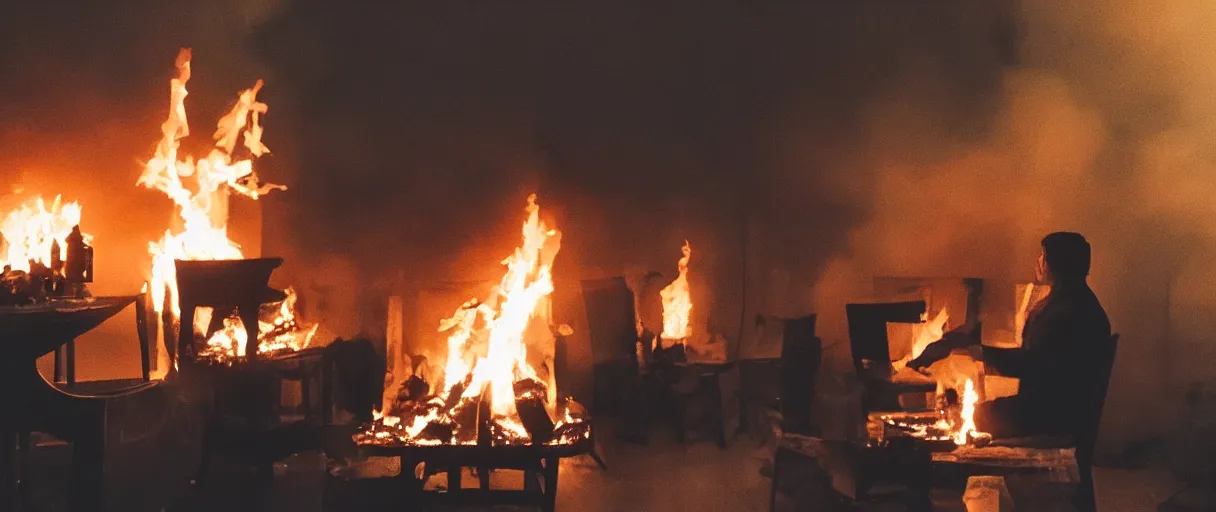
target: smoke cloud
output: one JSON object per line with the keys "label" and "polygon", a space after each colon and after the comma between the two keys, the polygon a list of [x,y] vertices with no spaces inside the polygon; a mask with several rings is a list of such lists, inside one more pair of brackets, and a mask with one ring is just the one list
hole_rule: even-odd
{"label": "smoke cloud", "polygon": [[[265,77],[266,142],[274,154],[260,162],[259,174],[291,189],[264,199],[263,253],[288,258],[276,284],[299,287],[307,307],[339,336],[382,329],[384,294],[436,282],[497,279],[500,260],[516,245],[525,195],[538,191],[543,214],[566,233],[556,275],[572,280],[646,269],[672,274],[683,239],[695,247],[691,273],[714,291],[709,323],[735,343],[751,315],[818,312],[827,343],[843,341],[843,303],[866,296],[874,275],[968,276],[1007,281],[1029,279],[1041,236],[1055,230],[1079,230],[1094,244],[1093,283],[1123,338],[1108,417],[1126,439],[1165,429],[1183,386],[1212,376],[1206,319],[1216,288],[1214,174],[1216,40],[1209,34],[1216,8],[1200,3],[1099,0],[1080,7],[1042,0],[938,0],[898,6],[887,2],[742,4],[726,1],[348,3],[285,1],[145,3],[122,10],[43,2],[12,9],[1,23],[0,169],[26,190],[80,200],[98,244],[99,274],[118,274],[142,257],[173,215],[167,200],[133,185],[164,115],[173,56],[182,45],[196,49],[189,108],[192,123],[207,128],[241,88]],[[136,287],[144,269],[134,269],[111,289]],[[1142,408],[1149,396],[1167,396],[1154,411]]]}

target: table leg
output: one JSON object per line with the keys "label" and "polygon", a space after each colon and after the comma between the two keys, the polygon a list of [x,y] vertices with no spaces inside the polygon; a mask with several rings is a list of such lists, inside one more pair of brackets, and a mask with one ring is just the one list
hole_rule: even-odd
{"label": "table leg", "polygon": [[425,485],[425,479],[419,480],[415,474],[415,470],[420,461],[404,456],[399,457],[400,465],[400,471],[396,478],[399,495],[402,506],[401,510],[412,511],[422,509],[423,490]]}
{"label": "table leg", "polygon": [[543,471],[544,477],[544,500],[541,508],[543,512],[554,512],[556,508],[557,489],[560,458],[556,457],[546,457],[544,460],[544,467]]}
{"label": "table leg", "polygon": [[17,432],[10,427],[3,427],[0,431],[0,477],[4,486],[0,490],[0,508],[7,510],[20,510],[19,493],[19,476],[17,470],[18,465],[17,456]]}

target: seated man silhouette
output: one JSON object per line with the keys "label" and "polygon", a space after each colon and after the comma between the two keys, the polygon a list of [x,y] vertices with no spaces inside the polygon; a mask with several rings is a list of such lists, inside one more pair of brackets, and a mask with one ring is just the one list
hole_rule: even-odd
{"label": "seated man silhouette", "polygon": [[[1006,376],[1020,378],[1019,392],[1014,396],[979,404],[975,416],[977,428],[996,437],[1018,437],[1044,435],[1073,437],[1081,433],[1088,415],[1102,398],[1101,391],[1106,377],[1103,359],[1098,356],[1110,341],[1111,329],[1106,313],[1086,281],[1090,265],[1090,246],[1081,234],[1060,232],[1044,237],[1036,271],[1037,282],[1051,286],[1050,294],[1029,310],[1023,331],[1022,347],[1015,349],[983,348],[983,357],[988,368]],[[912,368],[925,368],[949,355],[952,351],[979,343],[977,333],[949,332],[907,365]]]}
{"label": "seated man silhouette", "polygon": [[1057,232],[1044,237],[1037,267],[1037,280],[1051,286],[1050,294],[1029,310],[1023,332],[1022,347],[1015,349],[984,348],[985,365],[1003,374],[1021,379],[1017,395],[979,404],[975,416],[977,428],[998,437],[1015,437],[1045,435],[1074,437],[1082,435],[1094,407],[1100,407],[1109,369],[1101,354],[1110,350],[1111,328],[1107,315],[1086,281],[1090,267],[1090,245],[1079,233]]}

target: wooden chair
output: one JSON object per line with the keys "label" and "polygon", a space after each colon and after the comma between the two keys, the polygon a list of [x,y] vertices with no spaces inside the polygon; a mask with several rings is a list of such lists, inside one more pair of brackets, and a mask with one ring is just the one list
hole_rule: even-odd
{"label": "wooden chair", "polygon": [[815,335],[816,315],[781,321],[784,325],[779,376],[779,412],[774,426],[776,443],[770,497],[770,510],[778,510],[779,494],[802,493],[807,495],[795,498],[799,507],[824,507],[839,501],[830,486],[831,478],[821,467],[819,459],[824,442],[816,437],[818,430],[812,411],[818,374],[822,361],[822,340]]}
{"label": "wooden chair", "polygon": [[74,491],[70,499],[72,510],[104,510],[106,503],[105,465],[107,446],[115,443],[135,441],[121,432],[107,428],[108,411],[141,400],[144,396],[158,391],[160,381],[153,381],[149,378],[151,345],[147,321],[148,295],[146,291],[135,303],[136,311],[137,339],[140,345],[142,374],[141,378],[83,382],[76,382],[75,343],[71,340],[55,352],[54,382],[32,402],[29,420],[20,433],[19,454],[20,473],[25,473],[32,450],[31,431],[44,432],[71,443],[73,456]]}
{"label": "wooden chair", "polygon": [[1076,455],[1080,479],[1074,504],[1080,512],[1094,512],[1096,508],[1093,481],[1092,467],[1099,430],[1110,381],[1116,357],[1118,344],[1120,335],[1116,333],[1111,336],[1109,343],[1097,350],[1095,355],[1101,362],[1102,375],[1095,393],[1096,400],[1087,405],[1089,409],[1082,432],[1077,438]]}
{"label": "wooden chair", "polygon": [[634,293],[629,289],[624,277],[581,281],[582,294],[586,311],[594,363],[595,394],[590,404],[594,412],[627,411],[630,407],[630,395],[623,392],[636,377],[638,370],[635,344],[638,340],[637,325],[634,307]]}
{"label": "wooden chair", "polygon": [[920,323],[926,311],[926,303],[922,301],[891,303],[855,304],[846,305],[849,337],[854,365],[863,387],[862,408],[863,418],[874,410],[894,410],[899,408],[898,398],[901,393],[932,392],[937,388],[934,384],[910,385],[893,383],[890,378],[891,369],[887,323]]}

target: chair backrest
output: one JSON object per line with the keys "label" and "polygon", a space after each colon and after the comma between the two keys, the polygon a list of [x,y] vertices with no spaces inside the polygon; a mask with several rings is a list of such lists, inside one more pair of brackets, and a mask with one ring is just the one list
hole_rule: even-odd
{"label": "chair backrest", "polygon": [[1119,339],[1119,333],[1111,336],[1108,343],[1098,349],[1095,355],[1101,362],[1101,372],[1094,391],[1094,399],[1088,406],[1087,414],[1083,420],[1082,429],[1078,437],[1076,454],[1078,465],[1083,468],[1088,468],[1092,463],[1100,425],[1115,361]]}
{"label": "chair backrest", "polygon": [[856,304],[846,304],[846,311],[851,350],[853,361],[859,375],[865,374],[864,361],[868,360],[879,365],[890,365],[890,350],[886,324],[892,322],[916,323],[921,321],[927,307],[925,300],[907,302]]}
{"label": "chair backrest", "polygon": [[621,363],[636,362],[635,344],[638,338],[633,292],[629,288],[624,277],[613,278],[581,281],[581,285],[587,317],[593,357],[596,363],[605,362]]}
{"label": "chair backrest", "polygon": [[780,403],[782,414],[782,431],[807,435],[814,435],[814,421],[812,410],[815,394],[815,384],[822,360],[822,341],[815,334],[816,314],[804,317],[784,320],[780,366]]}

